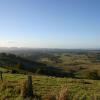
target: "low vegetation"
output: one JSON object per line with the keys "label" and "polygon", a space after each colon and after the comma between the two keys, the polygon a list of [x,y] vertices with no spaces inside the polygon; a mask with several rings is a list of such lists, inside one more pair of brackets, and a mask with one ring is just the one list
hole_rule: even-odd
{"label": "low vegetation", "polygon": [[[33,98],[27,97],[27,86],[25,81],[27,81],[27,75],[17,74],[3,74],[3,79],[4,77],[3,83],[1,80],[0,83],[1,84],[0,91],[0,99],[3,100],[26,100],[34,100],[35,97],[35,100],[93,100],[100,100],[100,81],[98,80],[93,80],[81,79],[63,78],[49,77],[45,76],[33,75],[32,77],[33,93],[34,97]],[[26,99],[29,98],[31,99]],[[65,99],[66,98],[68,99]],[[94,98],[96,99],[93,99]]]}
{"label": "low vegetation", "polygon": [[[0,80],[0,100],[100,100],[100,51],[71,51],[59,51],[53,52],[55,51],[51,51],[43,53],[30,52],[26,53],[18,54],[0,53],[0,73],[2,76],[2,80]],[[27,79],[28,75],[32,75],[32,81],[31,92],[29,91],[29,87]]]}

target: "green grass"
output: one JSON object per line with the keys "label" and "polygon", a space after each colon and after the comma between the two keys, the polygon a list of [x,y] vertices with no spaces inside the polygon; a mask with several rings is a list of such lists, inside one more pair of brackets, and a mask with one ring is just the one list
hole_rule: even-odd
{"label": "green grass", "polygon": [[[43,76],[35,75],[33,76],[32,76],[33,91],[35,95],[39,96],[45,100],[46,97],[53,94],[54,95],[58,95],[58,92],[59,94],[61,88],[64,87],[68,89],[68,93],[71,99],[72,100],[92,100],[92,98],[96,98],[96,100],[100,100],[100,80],[94,80],[80,79],[64,78],[59,78]],[[27,80],[27,76],[26,75],[18,74],[5,74],[7,73],[3,74],[4,82],[0,81],[1,86],[0,91],[0,100],[6,100],[4,99],[11,100],[23,100],[21,99],[20,98],[20,94],[21,84],[23,80]]]}
{"label": "green grass", "polygon": [[4,72],[8,70],[2,67],[0,67],[0,71]]}

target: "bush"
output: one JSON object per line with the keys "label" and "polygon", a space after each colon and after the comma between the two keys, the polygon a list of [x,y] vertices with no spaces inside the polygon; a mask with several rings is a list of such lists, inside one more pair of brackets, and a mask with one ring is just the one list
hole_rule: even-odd
{"label": "bush", "polygon": [[91,79],[98,80],[100,79],[99,72],[96,70],[88,72],[87,77],[87,78]]}
{"label": "bush", "polygon": [[26,96],[27,98],[27,94],[28,88],[27,81],[22,81],[21,86],[21,97],[25,98]]}
{"label": "bush", "polygon": [[57,100],[70,100],[68,92],[68,89],[65,87],[63,87],[59,93],[58,97],[57,95]]}

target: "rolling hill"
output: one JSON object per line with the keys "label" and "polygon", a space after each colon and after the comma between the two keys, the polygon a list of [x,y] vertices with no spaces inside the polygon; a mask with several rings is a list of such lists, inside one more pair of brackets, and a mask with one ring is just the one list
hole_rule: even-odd
{"label": "rolling hill", "polygon": [[13,54],[11,54],[1,53],[0,56],[0,66],[1,68],[5,68],[9,70],[11,70],[15,73],[27,73],[36,74],[40,74],[52,76],[62,76],[63,74],[62,70],[55,67],[49,66],[48,66],[45,64],[33,61],[28,60],[24,58],[17,56]]}

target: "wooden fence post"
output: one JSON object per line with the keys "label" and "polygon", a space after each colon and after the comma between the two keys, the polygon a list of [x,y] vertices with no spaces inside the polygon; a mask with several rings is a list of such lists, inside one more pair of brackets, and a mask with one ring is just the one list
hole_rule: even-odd
{"label": "wooden fence post", "polygon": [[2,71],[1,73],[0,71],[0,77],[3,82],[3,80]]}
{"label": "wooden fence post", "polygon": [[28,96],[31,97],[33,96],[33,92],[32,81],[32,76],[30,75],[28,75],[28,83],[27,81],[28,85]]}

